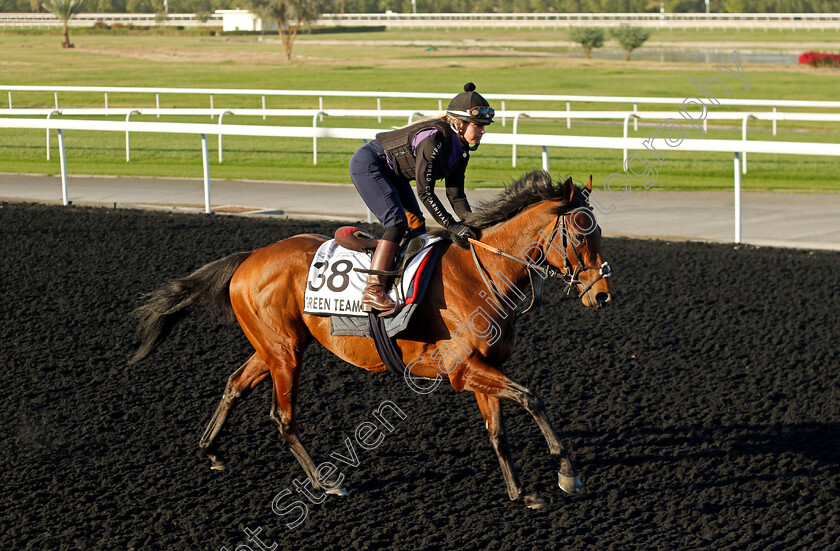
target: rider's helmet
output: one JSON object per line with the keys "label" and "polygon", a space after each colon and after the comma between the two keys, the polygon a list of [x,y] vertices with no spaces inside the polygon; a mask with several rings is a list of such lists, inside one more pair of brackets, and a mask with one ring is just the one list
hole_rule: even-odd
{"label": "rider's helmet", "polygon": [[495,113],[493,108],[489,104],[486,99],[475,91],[476,87],[474,83],[469,82],[464,85],[464,92],[460,93],[452,99],[447,109],[447,114],[463,121],[484,125],[491,124]]}
{"label": "rider's helmet", "polygon": [[[447,109],[447,114],[450,118],[452,128],[458,136],[462,138],[467,125],[463,122],[484,125],[492,124],[495,112],[486,99],[475,91],[475,83],[469,82],[464,85],[464,92],[460,93],[452,99]],[[478,143],[467,146],[471,151],[475,151],[478,147]]]}

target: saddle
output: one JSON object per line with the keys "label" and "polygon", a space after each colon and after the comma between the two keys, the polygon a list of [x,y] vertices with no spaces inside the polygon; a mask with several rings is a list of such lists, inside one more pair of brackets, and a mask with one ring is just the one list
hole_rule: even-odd
{"label": "saddle", "polygon": [[345,226],[338,228],[335,232],[334,237],[337,243],[344,248],[358,252],[364,252],[371,253],[376,247],[380,239],[356,226]]}
{"label": "saddle", "polygon": [[[334,235],[336,242],[341,246],[347,249],[372,255],[380,239],[373,235],[355,226],[345,226],[337,229]],[[401,277],[412,258],[421,252],[425,244],[423,236],[410,229],[401,242],[398,252],[394,270],[385,274],[397,278]]]}
{"label": "saddle", "polygon": [[[397,316],[386,319],[381,318],[373,312],[369,313],[367,321],[367,335],[373,339],[377,351],[388,371],[404,377],[405,368],[401,355],[389,331],[393,329],[393,334],[398,333],[406,327],[411,316],[418,306],[418,302],[401,309]],[[426,242],[421,234],[411,229],[401,242],[395,265],[395,270],[391,272],[372,272],[395,277],[391,281],[398,290],[402,287],[402,279],[411,260],[424,250]],[[380,240],[374,236],[355,226],[347,226],[337,229],[334,236],[337,244],[347,249],[372,255]],[[353,319],[348,318],[338,332],[334,328],[339,327],[341,320],[331,316],[330,321],[331,334],[363,335],[362,329],[352,327],[347,333],[347,326]],[[418,296],[418,285],[414,286],[412,301],[423,294],[426,285],[421,282]],[[369,270],[363,270],[356,268],[358,272],[373,273]],[[403,305],[409,301],[397,298]],[[424,275],[426,282],[428,282],[428,276]],[[429,254],[436,254],[433,250]],[[391,327],[386,326],[391,322]]]}

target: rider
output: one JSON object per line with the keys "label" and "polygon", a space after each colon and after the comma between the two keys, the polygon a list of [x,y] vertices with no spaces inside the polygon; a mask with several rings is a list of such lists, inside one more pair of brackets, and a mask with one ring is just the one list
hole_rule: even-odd
{"label": "rider", "polygon": [[[377,134],[376,139],[362,146],[352,157],[349,168],[352,181],[370,210],[379,220],[385,229],[372,257],[371,270],[392,271],[400,241],[410,228],[425,232],[425,220],[410,185],[410,180],[416,180],[418,195],[426,208],[438,223],[460,238],[476,237],[475,231],[449,214],[434,192],[435,180],[445,179],[447,198],[460,219],[471,212],[464,190],[464,178],[470,151],[476,150],[484,133],[484,127],[493,122],[494,111],[483,97],[475,91],[475,86],[471,81],[464,86],[464,91],[453,98],[445,114],[440,117],[421,121],[399,129]],[[377,310],[381,316],[394,314],[398,305],[387,297],[388,276],[369,274],[362,301],[362,309],[367,312]]]}

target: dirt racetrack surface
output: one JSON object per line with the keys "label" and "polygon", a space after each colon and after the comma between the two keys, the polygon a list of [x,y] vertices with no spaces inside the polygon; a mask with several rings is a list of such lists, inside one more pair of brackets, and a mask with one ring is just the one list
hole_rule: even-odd
{"label": "dirt racetrack surface", "polygon": [[602,311],[587,310],[577,301],[560,298],[559,285],[547,284],[544,306],[520,320],[516,357],[507,366],[509,376],[540,394],[565,444],[571,448],[583,480],[583,492],[572,497],[561,493],[545,442],[530,416],[509,402],[504,405],[511,448],[524,486],[552,500],[547,512],[535,512],[510,502],[473,395],[442,386],[427,396],[416,395],[395,375],[369,373],[342,362],[315,343],[305,355],[299,406],[300,436],[317,464],[336,452],[348,455],[344,442],[384,399],[393,401],[406,415],[376,450],[357,450],[358,467],[342,467],[350,495],[310,506],[305,522],[292,530],[272,509],[272,499],[304,475],[268,417],[270,381],[265,381],[232,416],[219,442],[235,469],[215,472],[196,446],[230,375],[252,352],[240,329],[200,308],[188,316],[154,355],[135,366],[127,363],[138,342],[130,314],[145,293],[212,260],[302,232],[332,233],[336,224],[0,203],[1,356],[0,545],[3,549],[222,549],[261,549],[243,532],[261,530],[257,538],[280,549],[526,549],[838,549],[840,543],[840,255],[835,253],[617,239],[605,240],[604,251],[614,270],[618,299]]}

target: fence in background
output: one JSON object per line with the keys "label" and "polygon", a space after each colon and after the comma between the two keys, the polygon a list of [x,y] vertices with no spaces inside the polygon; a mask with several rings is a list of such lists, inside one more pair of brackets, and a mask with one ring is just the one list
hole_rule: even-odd
{"label": "fence in background", "polygon": [[426,13],[408,14],[388,12],[384,14],[323,14],[318,25],[384,26],[395,28],[543,28],[566,28],[575,26],[604,27],[627,25],[665,29],[684,29],[693,28],[697,30],[730,29],[770,30],[775,29],[840,30],[840,14],[836,13],[619,13]]}
{"label": "fence in background", "polygon": [[[192,13],[170,13],[164,18],[154,13],[137,14],[119,13],[83,13],[74,15],[67,26],[74,28],[93,27],[96,23],[101,23],[111,26],[117,25],[141,27],[164,27],[217,28],[222,26],[222,14],[212,14],[205,18]],[[0,28],[41,28],[62,27],[62,23],[53,13],[1,13],[0,18]]]}
{"label": "fence in background", "polygon": [[[325,117],[377,117],[379,122],[384,118],[404,118],[409,125],[416,116],[432,116],[438,113],[407,110],[309,109],[238,109],[148,108],[94,108],[34,109],[20,108],[15,109],[0,109],[0,116],[44,116],[48,119],[55,115],[72,116],[125,116],[125,122],[129,121],[132,115],[162,116],[201,116],[218,117],[218,125],[222,124],[226,115],[274,117],[312,117],[312,128],[318,127],[318,122]],[[496,113],[501,117],[513,119],[512,134],[518,135],[519,122],[522,118],[537,119],[567,119],[567,127],[571,129],[571,119],[623,120],[623,138],[629,137],[629,122],[647,119],[661,122],[674,117],[674,111],[633,111],[629,112],[613,111],[508,111]],[[703,121],[704,129],[708,129],[707,120],[737,121],[742,125],[742,141],[747,141],[748,120],[762,120],[773,121],[773,135],[776,135],[776,121],[840,122],[840,113],[786,113],[774,112],[728,112],[708,111]],[[219,163],[223,163],[223,139],[220,133],[218,139],[218,153]],[[130,133],[126,131],[126,162],[130,161]],[[313,138],[313,164],[317,164],[318,147],[317,138]],[[512,167],[517,166],[517,143],[512,145]],[[747,153],[742,151],[742,173],[747,174]],[[46,133],[46,159],[50,160],[50,133]],[[623,151],[623,162],[627,161],[628,152],[626,147]]]}
{"label": "fence in background", "polygon": [[[104,94],[104,106],[108,108],[109,94],[127,93],[155,95],[155,108],[160,108],[160,95],[200,95],[209,97],[210,109],[215,108],[214,99],[216,95],[233,96],[261,96],[262,108],[266,108],[266,97],[318,97],[318,109],[324,110],[324,98],[369,98],[377,100],[377,109],[381,109],[381,99],[422,99],[437,100],[438,110],[443,110],[443,101],[449,102],[453,96],[453,92],[439,93],[315,90],[271,90],[212,88],[164,88],[96,86],[24,86],[0,84],[0,91],[7,91],[9,110],[14,108],[12,92],[45,92],[54,94],[54,108],[59,109],[59,92],[87,93]],[[571,103],[604,103],[632,105],[681,105],[687,98],[616,96],[599,96],[532,94],[504,94],[482,93],[487,100],[499,100],[501,112],[507,110],[506,101],[564,103],[568,111]],[[786,100],[742,99],[718,98],[719,106],[783,108],[840,109],[840,101]]]}
{"label": "fence in background", "polygon": [[[444,102],[450,100],[453,94],[353,91],[275,90],[186,88],[112,87],[92,86],[26,86],[0,85],[0,90],[7,90],[9,111],[4,112],[11,115],[14,108],[12,92],[45,92],[54,94],[54,110],[60,110],[59,92],[88,93],[104,93],[104,108],[109,108],[109,94],[126,93],[155,94],[155,109],[160,110],[160,95],[205,95],[209,97],[210,110],[215,110],[215,95],[261,96],[261,109],[266,112],[266,97],[318,97],[318,111],[326,111],[323,98],[375,98],[377,115],[380,123],[386,110],[382,109],[382,99],[401,99],[437,100],[437,110],[442,112]],[[592,110],[588,116],[573,116],[572,103],[599,103],[632,105],[632,113],[637,113],[640,105],[672,105],[679,106],[686,102],[687,98],[611,96],[550,95],[542,94],[484,94],[487,100],[499,100],[501,123],[505,126],[507,112],[524,113],[536,113],[536,110],[507,110],[507,102],[548,102],[565,103],[565,111],[562,116],[548,115],[558,111],[538,111],[545,114],[543,118],[565,118],[569,129],[573,118],[624,118],[628,113],[607,113],[599,117],[591,116]],[[779,108],[840,109],[840,101],[738,99],[722,98],[718,100],[720,106],[738,107],[769,108],[775,114]],[[733,120],[750,115],[754,118],[772,120],[773,134],[777,134],[777,120],[816,120],[812,119],[793,119],[794,113],[789,114],[784,118],[769,114],[747,113],[732,114]],[[418,105],[416,113],[429,113]]]}
{"label": "fence in background", "polygon": [[[392,28],[499,28],[556,29],[577,26],[614,26],[625,24],[662,29],[681,29],[712,30],[716,29],[757,30],[781,29],[818,30],[840,30],[840,14],[835,13],[569,13],[396,13],[389,11],[385,13],[344,14],[323,14],[315,26],[384,26]],[[110,25],[117,24],[143,26],[222,26],[223,13],[212,13],[206,22],[199,21],[194,14],[169,13],[165,20],[154,14],[84,13],[74,16],[70,23],[78,27],[91,26],[100,20]],[[0,13],[0,27],[26,27],[59,26],[60,22],[52,14],[34,13]]]}
{"label": "fence in background", "polygon": [[[190,134],[200,136],[204,179],[204,196],[205,212],[211,213],[209,166],[207,135],[227,135],[273,137],[322,138],[333,138],[359,140],[372,140],[375,136],[377,129],[341,128],[315,128],[181,123],[22,119],[0,118],[0,128],[58,130],[63,204],[69,204],[69,199],[64,138],[63,130],[137,132]],[[741,165],[743,152],[782,154],[840,156],[840,146],[836,144],[787,142],[693,139],[685,139],[680,142],[679,149],[685,151],[714,152],[726,152],[734,154],[735,243],[741,243]],[[521,134],[487,134],[483,139],[484,143],[504,145],[525,145],[542,147],[543,169],[549,170],[548,147],[562,147],[625,150],[629,149],[640,150],[645,148],[642,138],[623,138]],[[632,179],[638,182],[638,175],[632,172]],[[604,192],[612,193],[611,189]]]}

